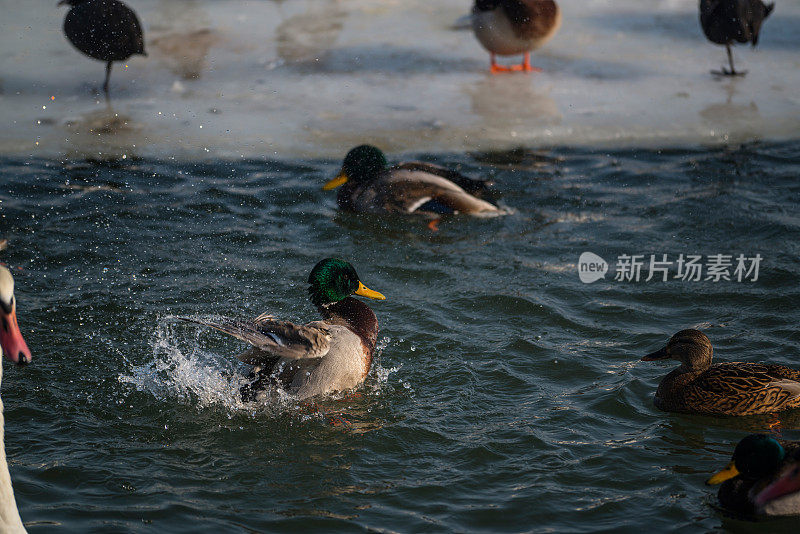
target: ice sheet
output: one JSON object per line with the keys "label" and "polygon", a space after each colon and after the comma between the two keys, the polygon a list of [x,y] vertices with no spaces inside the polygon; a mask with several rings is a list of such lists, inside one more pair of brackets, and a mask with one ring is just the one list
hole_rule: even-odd
{"label": "ice sheet", "polygon": [[771,18],[765,23],[759,48],[736,47],[737,67],[750,71],[743,79],[718,79],[709,74],[726,60],[724,48],[707,43],[698,24],[697,0],[560,0],[565,22],[556,37],[532,57],[544,73],[490,76],[487,55],[468,30],[454,29],[455,21],[470,10],[470,0],[261,0],[129,0],[143,22],[148,55],[115,66],[111,82],[111,106],[93,92],[102,83],[103,65],[74,51],[60,29],[66,9],[54,0],[27,2],[0,0],[0,154],[47,156],[219,158],[258,157],[339,157],[356,143],[371,142],[393,152],[499,149],[515,146],[586,145],[668,146],[796,137],[800,129],[800,0],[780,0]]}

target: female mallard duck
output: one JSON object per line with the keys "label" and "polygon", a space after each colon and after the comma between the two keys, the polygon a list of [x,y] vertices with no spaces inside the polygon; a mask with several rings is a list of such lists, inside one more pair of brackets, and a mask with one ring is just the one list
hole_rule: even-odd
{"label": "female mallard duck", "polygon": [[494,205],[475,196],[484,193],[488,187],[488,182],[469,178],[458,173],[435,165],[418,162],[402,163],[389,168],[385,156],[381,150],[371,145],[361,145],[350,150],[345,157],[340,174],[326,183],[322,189],[329,190],[342,186],[337,196],[337,201],[341,209],[354,212],[375,213],[416,213],[436,215],[462,213],[477,215],[496,215],[505,213]]}
{"label": "female mallard duck", "polygon": [[[472,11],[472,25],[475,35],[483,47],[491,53],[491,73],[514,71],[541,71],[541,69],[532,67],[530,63],[530,52],[542,46],[553,37],[560,27],[562,19],[560,8],[554,0],[476,0]],[[508,56],[524,54],[524,61],[520,66],[504,67],[497,64],[496,55]]]}
{"label": "female mallard duck", "polygon": [[751,434],[740,441],[735,448],[731,462],[722,470],[707,480],[706,484],[711,485],[722,484],[717,494],[720,505],[730,511],[743,515],[793,515],[800,514],[800,487],[797,483],[797,463],[800,459],[800,442],[790,441],[780,441],[763,434]]}
{"label": "female mallard duck", "polygon": [[270,384],[276,384],[299,399],[351,389],[361,384],[369,372],[377,339],[378,325],[376,316],[368,306],[349,296],[353,294],[383,301],[384,295],[364,287],[352,265],[340,259],[329,258],[320,261],[312,270],[308,278],[310,299],[324,319],[300,325],[263,315],[253,320],[222,319],[217,321],[205,321],[185,318],[181,319],[214,328],[251,344],[252,348],[237,357],[245,363],[255,366],[251,377],[254,381],[240,390],[244,401],[255,400],[257,392],[264,389]]}
{"label": "female mallard duck", "polygon": [[644,357],[643,361],[674,359],[681,362],[681,366],[669,373],[660,383],[654,401],[657,408],[666,411],[712,415],[740,416],[771,413],[793,408],[800,407],[800,371],[780,365],[733,362],[712,365],[713,348],[708,338],[699,330],[688,329],[675,333],[664,348]]}
{"label": "female mallard duck", "polygon": [[774,8],[774,4],[766,5],[760,0],[700,0],[700,22],[705,35],[709,41],[726,46],[730,70],[724,68],[720,71],[714,71],[715,74],[729,75],[733,76],[746,74],[746,72],[737,72],[734,67],[731,45],[735,42],[745,43],[751,42],[753,47],[757,44],[762,23],[767,18]]}
{"label": "female mallard duck", "polygon": [[[28,363],[31,359],[31,354],[19,330],[16,317],[16,304],[14,296],[14,282],[11,273],[4,267],[0,266],[0,360],[4,356],[16,363]],[[4,441],[4,421],[2,400],[0,400],[0,532],[7,533],[25,533],[26,531],[21,520],[16,504],[5,452]],[[2,381],[2,368],[0,364],[0,381]]]}

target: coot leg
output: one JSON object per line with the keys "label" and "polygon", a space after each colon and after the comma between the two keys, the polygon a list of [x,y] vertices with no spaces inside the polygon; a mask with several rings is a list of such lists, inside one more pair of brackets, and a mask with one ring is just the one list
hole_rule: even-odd
{"label": "coot leg", "polygon": [[109,95],[109,81],[113,63],[112,61],[108,61],[106,67],[106,72],[105,81],[103,86],[103,90],[107,98]]}
{"label": "coot leg", "polygon": [[732,50],[729,42],[726,47],[730,68],[730,70],[723,68],[720,74],[727,76],[744,76],[748,71],[736,71],[734,66]]}

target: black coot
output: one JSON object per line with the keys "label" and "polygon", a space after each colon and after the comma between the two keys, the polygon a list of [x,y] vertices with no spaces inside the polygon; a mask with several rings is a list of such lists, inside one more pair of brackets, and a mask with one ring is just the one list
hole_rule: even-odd
{"label": "black coot", "polygon": [[734,66],[731,45],[735,42],[745,43],[750,42],[753,46],[757,44],[762,23],[773,10],[774,4],[766,5],[760,0],[700,0],[700,20],[702,28],[708,40],[714,43],[725,45],[727,50],[730,70],[722,69],[721,74],[728,75],[743,75],[747,72],[736,72]]}
{"label": "black coot", "polygon": [[59,5],[69,4],[72,8],[66,15],[63,28],[66,36],[77,49],[90,57],[107,62],[105,80],[103,89],[107,96],[111,69],[114,61],[123,61],[135,54],[146,55],[144,48],[143,34],[140,23],[134,11],[124,3],[117,0],[62,0]]}

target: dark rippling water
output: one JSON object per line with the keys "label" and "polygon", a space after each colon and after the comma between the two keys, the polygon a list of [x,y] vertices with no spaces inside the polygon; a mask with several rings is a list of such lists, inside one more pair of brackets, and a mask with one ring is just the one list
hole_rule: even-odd
{"label": "dark rippling water", "polygon": [[[512,215],[494,219],[446,218],[433,233],[423,220],[339,215],[333,196],[319,188],[339,167],[335,161],[251,161],[201,164],[146,161],[103,163],[0,159],[0,234],[11,244],[0,256],[15,271],[21,328],[34,352],[34,364],[20,369],[7,364],[3,380],[8,455],[21,515],[31,531],[119,532],[386,531],[582,532],[599,531],[795,531],[796,521],[744,522],[726,518],[713,508],[714,494],[702,481],[728,461],[734,443],[746,432],[765,429],[772,421],[763,418],[721,419],[665,414],[651,406],[655,387],[673,365],[637,361],[682,327],[702,327],[713,341],[718,358],[796,364],[800,346],[797,322],[800,205],[800,142],[692,150],[624,151],[560,150],[418,157],[456,166],[473,175],[492,175]],[[350,259],[367,285],[386,294],[388,301],[371,303],[381,323],[380,353],[365,386],[355,395],[302,405],[277,397],[264,406],[242,405],[235,396],[247,369],[229,358],[242,344],[219,334],[176,322],[177,314],[251,316],[267,311],[286,319],[311,320],[316,314],[306,299],[306,276],[317,260],[332,254]],[[741,254],[763,257],[757,282],[617,282],[612,274],[589,286],[577,279],[577,259],[583,251],[595,252],[613,264],[621,254]],[[783,418],[783,437],[800,439],[797,417]]]}

